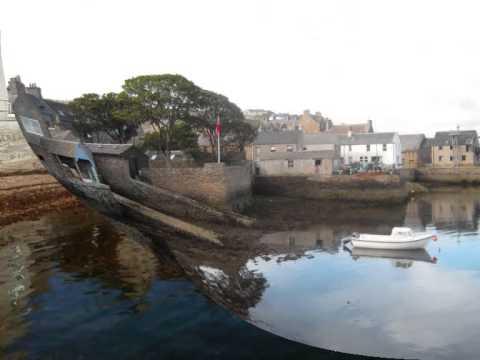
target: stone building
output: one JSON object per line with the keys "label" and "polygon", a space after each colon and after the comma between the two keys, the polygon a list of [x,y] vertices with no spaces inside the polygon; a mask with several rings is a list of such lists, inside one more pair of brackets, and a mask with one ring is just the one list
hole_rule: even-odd
{"label": "stone building", "polygon": [[268,153],[264,153],[261,158],[255,160],[255,170],[257,175],[264,176],[285,176],[322,175],[327,176],[332,175],[334,170],[340,165],[340,159],[337,152],[330,150],[322,151],[274,152]]}
{"label": "stone building", "polygon": [[264,157],[262,155],[276,152],[294,152],[302,150],[302,139],[303,133],[299,131],[260,131],[255,141],[254,141],[252,149],[253,153],[251,157],[253,160]]}
{"label": "stone building", "polygon": [[431,163],[431,142],[422,134],[410,134],[408,135],[400,135],[400,140],[402,148],[402,164],[404,168],[417,168],[427,164]]}
{"label": "stone building", "polygon": [[432,165],[435,167],[446,167],[469,166],[478,165],[479,146],[478,137],[476,130],[467,130],[463,131],[457,130],[455,131],[447,131],[437,132],[434,137],[431,151],[432,157]]}
{"label": "stone building", "polygon": [[316,134],[304,134],[302,137],[302,151],[317,151],[330,150],[339,152],[338,136],[334,134],[324,133],[320,133]]}

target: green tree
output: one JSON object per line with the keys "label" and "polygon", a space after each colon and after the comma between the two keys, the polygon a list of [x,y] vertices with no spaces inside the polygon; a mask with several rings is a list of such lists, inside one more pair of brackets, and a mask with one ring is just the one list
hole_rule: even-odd
{"label": "green tree", "polygon": [[211,91],[205,90],[201,90],[198,94],[196,100],[196,107],[192,114],[190,121],[192,125],[199,132],[203,134],[209,139],[212,149],[217,149],[217,140],[215,132],[217,117],[221,119],[222,139],[229,138],[233,141],[236,132],[245,129],[241,124],[245,124],[243,114],[240,108],[226,97]]}
{"label": "green tree", "polygon": [[[191,153],[198,150],[197,135],[195,131],[187,124],[180,122],[175,125],[175,126],[171,140],[169,145],[171,150],[182,150]],[[166,149],[166,138],[164,129],[160,129],[160,131],[146,134],[144,139],[143,146],[143,150],[151,150]]]}
{"label": "green tree", "polygon": [[132,99],[125,93],[110,93],[101,95],[89,93],[75,99],[69,103],[74,115],[73,126],[83,140],[88,141],[90,136],[96,136],[98,139],[98,133],[105,132],[115,143],[126,143],[131,137],[135,135],[138,122],[133,109],[135,108],[134,99]]}
{"label": "green tree", "polygon": [[238,121],[233,123],[232,122],[228,140],[228,142],[238,145],[240,151],[244,152],[245,145],[252,143],[255,139],[257,134],[257,130],[253,126],[248,123],[244,121]]}
{"label": "green tree", "polygon": [[192,110],[196,107],[196,103],[200,89],[192,82],[180,75],[172,74],[164,74],[162,75],[148,75],[136,77],[126,80],[123,86],[124,91],[134,100],[136,105],[135,109],[136,115],[143,122],[149,122],[157,133],[159,133],[159,143],[164,147],[158,149],[168,154],[176,140],[175,138],[179,123],[189,124]]}

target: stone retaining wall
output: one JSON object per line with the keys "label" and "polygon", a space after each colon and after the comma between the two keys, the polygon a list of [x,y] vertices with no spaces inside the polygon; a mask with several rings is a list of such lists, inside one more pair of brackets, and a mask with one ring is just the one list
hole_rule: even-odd
{"label": "stone retaining wall", "polygon": [[142,174],[154,185],[181,194],[217,207],[235,209],[242,209],[251,202],[252,171],[249,164],[234,166],[225,166],[225,164],[209,163],[199,168],[153,168],[146,171]]}
{"label": "stone retaining wall", "polygon": [[336,200],[369,203],[386,203],[390,204],[404,202],[409,196],[407,188],[400,183],[398,177],[387,185],[386,183],[367,181],[352,181],[348,184],[342,183],[343,179],[338,178],[339,182],[335,184],[334,176],[329,180],[320,181],[305,177],[295,177],[291,176],[283,177],[262,177],[255,178],[254,193],[259,195],[276,196],[281,196],[304,199],[327,200]]}
{"label": "stone retaining wall", "polygon": [[431,183],[446,184],[480,184],[480,166],[473,166],[469,167],[441,168],[421,168],[417,169],[417,180],[421,182]]}
{"label": "stone retaining wall", "polygon": [[0,121],[0,171],[3,164],[36,158],[26,141],[17,122],[15,121]]}

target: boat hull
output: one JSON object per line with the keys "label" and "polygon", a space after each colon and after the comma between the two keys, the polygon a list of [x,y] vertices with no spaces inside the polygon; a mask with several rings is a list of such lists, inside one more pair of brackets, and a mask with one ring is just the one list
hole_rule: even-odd
{"label": "boat hull", "polygon": [[361,248],[376,249],[398,250],[421,249],[425,248],[429,242],[432,238],[432,235],[425,236],[411,239],[399,240],[381,240],[374,237],[370,239],[369,237],[363,238],[352,239],[352,243],[353,247]]}

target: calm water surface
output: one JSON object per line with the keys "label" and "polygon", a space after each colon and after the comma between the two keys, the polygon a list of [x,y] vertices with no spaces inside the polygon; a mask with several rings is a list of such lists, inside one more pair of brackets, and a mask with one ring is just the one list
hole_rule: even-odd
{"label": "calm water surface", "polygon": [[178,264],[165,254],[165,249],[155,247],[139,234],[119,225],[110,222],[92,212],[72,211],[61,214],[52,214],[35,221],[22,222],[0,228],[0,359],[146,359],[270,359],[323,358],[328,359],[351,358],[285,340],[248,324],[203,296],[185,276]]}
{"label": "calm water surface", "polygon": [[[250,260],[246,267],[263,275],[270,285],[266,288],[260,301],[248,312],[252,322],[279,335],[311,345],[354,353],[384,356],[437,359],[474,359],[480,357],[480,301],[480,237],[478,231],[478,221],[480,198],[478,194],[437,194],[412,201],[406,208],[403,224],[421,230],[429,230],[438,234],[439,241],[431,243],[425,251],[405,252],[364,250],[351,253],[338,244],[343,232],[337,228],[322,226],[316,229],[271,234],[263,240],[281,246],[288,243],[291,248],[300,247],[307,249],[301,258],[289,260],[284,254],[265,259],[261,257]],[[380,223],[376,232],[383,232]]]}
{"label": "calm water surface", "polygon": [[[444,359],[478,359],[480,352],[480,322],[477,317],[480,310],[480,236],[478,232],[480,192],[459,192],[433,194],[412,200],[407,206],[392,208],[351,209],[343,220],[316,223],[307,227],[267,233],[257,241],[259,250],[213,251],[199,243],[175,243],[168,248],[151,242],[136,231],[83,211],[51,215],[35,221],[14,224],[0,229],[0,354],[12,358],[205,358],[250,358],[275,359],[289,358],[354,359],[355,357],[323,350],[327,349],[357,354],[399,358]],[[439,240],[431,243],[425,251],[405,252],[352,251],[342,246],[342,238],[354,231],[385,233],[400,224],[437,233]]]}

